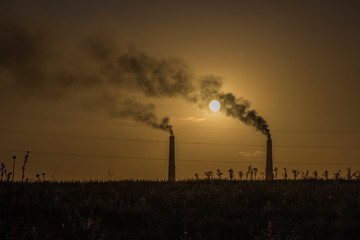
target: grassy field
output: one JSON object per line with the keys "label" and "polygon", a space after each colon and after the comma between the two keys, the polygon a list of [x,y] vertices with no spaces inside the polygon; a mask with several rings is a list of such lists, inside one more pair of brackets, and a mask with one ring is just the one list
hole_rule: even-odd
{"label": "grassy field", "polygon": [[298,181],[280,180],[271,182],[255,181],[200,180],[198,181],[183,181],[174,183],[142,181],[98,182],[74,182],[54,183],[46,182],[24,183],[0,183],[0,239],[165,239],[208,239],[360,239],[360,181],[331,180],[327,181],[303,180]]}

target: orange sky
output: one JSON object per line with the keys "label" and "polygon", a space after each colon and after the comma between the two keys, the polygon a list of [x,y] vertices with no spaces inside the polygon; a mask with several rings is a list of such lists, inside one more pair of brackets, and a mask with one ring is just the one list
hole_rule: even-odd
{"label": "orange sky", "polygon": [[[176,173],[178,179],[191,178],[196,173],[219,169],[225,172],[232,167],[235,171],[246,170],[249,164],[264,171],[266,137],[249,126],[220,112],[214,113],[191,102],[183,93],[146,95],[141,85],[124,84],[94,84],[105,79],[103,72],[108,67],[102,59],[115,64],[120,56],[130,49],[145,53],[153,60],[176,58],[191,75],[188,82],[197,89],[201,76],[219,76],[223,83],[222,90],[244,98],[269,124],[273,139],[274,165],[280,168],[317,171],[352,168],[360,170],[360,147],[358,118],[360,114],[359,77],[360,29],[359,4],[355,1],[340,2],[336,1],[293,1],[201,1],[79,1],[72,3],[38,1],[36,5],[27,1],[1,4],[0,17],[0,99],[0,157],[7,166],[11,166],[12,155],[17,155],[16,179],[20,177],[20,169],[26,150],[31,151],[27,171],[28,177],[34,178],[36,173],[45,172],[48,178],[67,179],[107,179],[109,174],[114,179],[165,179],[167,175],[168,133],[134,121],[131,117],[121,117],[109,114],[110,110],[126,108],[123,99],[131,99],[145,105],[152,103],[158,118],[168,116],[174,129],[176,142]],[[118,98],[109,109],[102,97],[105,93]],[[100,47],[89,53],[88,44]]]}

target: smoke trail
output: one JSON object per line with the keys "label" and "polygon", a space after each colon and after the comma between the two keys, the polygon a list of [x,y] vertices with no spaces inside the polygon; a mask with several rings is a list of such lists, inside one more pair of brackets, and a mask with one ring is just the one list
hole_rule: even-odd
{"label": "smoke trail", "polygon": [[[254,127],[270,138],[270,133],[267,122],[253,110],[251,110],[249,102],[240,97],[236,97],[231,93],[224,93],[221,89],[222,83],[220,78],[213,76],[203,77],[200,82],[200,93],[193,84],[194,78],[192,71],[180,58],[156,58],[134,48],[130,48],[124,51],[108,40],[97,38],[84,38],[80,40],[78,45],[70,46],[66,41],[52,36],[50,28],[43,31],[29,30],[26,25],[22,26],[6,23],[0,23],[0,88],[2,92],[10,92],[15,94],[45,98],[60,98],[69,90],[76,90],[89,91],[101,96],[98,90],[110,88],[114,91],[124,91],[128,94],[139,93],[149,97],[180,97],[204,107],[213,99],[218,99],[222,106],[221,110],[228,116],[238,119],[246,124]],[[169,125],[169,118],[158,119],[155,113],[155,108],[153,104],[145,105],[128,100],[121,104],[110,101],[106,104],[93,102],[94,105],[104,104],[102,108],[108,112],[114,117],[132,117],[135,121],[142,122],[152,127],[171,132]]]}
{"label": "smoke trail", "polygon": [[155,106],[152,104],[143,105],[143,104],[135,102],[131,100],[128,99],[123,102],[124,106],[125,107],[122,107],[118,110],[113,112],[113,116],[118,117],[125,118],[130,117],[134,119],[135,121],[143,123],[152,127],[158,129],[165,131],[168,131],[171,135],[172,133],[172,128],[169,124],[169,118],[165,117],[160,120],[159,121],[155,113]]}
{"label": "smoke trail", "polygon": [[106,111],[109,114],[110,118],[128,118],[132,119],[137,122],[145,124],[153,128],[162,130],[167,132],[171,135],[173,135],[172,126],[168,124],[170,120],[169,117],[163,117],[162,119],[158,119],[155,110],[155,106],[152,104],[144,104],[137,102],[132,99],[120,99],[115,95],[108,92],[104,92],[104,93],[97,97],[97,99],[92,99],[92,101],[86,103],[85,108],[92,110],[96,107]]}
{"label": "smoke trail", "polygon": [[[132,117],[135,121],[142,122],[155,128],[168,131],[172,134],[171,128],[168,124],[170,118],[164,118],[159,121],[155,113],[153,104],[143,105],[130,100],[115,106],[111,96],[107,93],[107,99],[100,93],[96,93],[101,89],[110,88],[114,90],[136,93],[137,92],[149,97],[173,97],[180,96],[192,102],[197,101],[192,93],[194,89],[192,71],[180,58],[155,58],[133,48],[123,51],[104,39],[96,38],[88,38],[80,40],[80,45],[68,47],[76,50],[70,53],[66,46],[64,51],[56,51],[66,45],[59,39],[54,39],[48,31],[36,31],[30,30],[26,27],[7,23],[0,23],[0,74],[1,78],[0,85],[1,92],[10,92],[14,95],[27,96],[42,98],[62,98],[67,91],[73,90],[90,91],[98,95],[94,99],[103,99],[99,102],[89,101],[96,105],[102,105],[102,109],[117,117]],[[119,105],[127,107],[121,109]],[[90,103],[86,102],[88,108]]]}
{"label": "smoke trail", "polygon": [[35,36],[30,36],[28,32],[23,28],[24,27],[4,24],[0,24],[0,73],[2,77],[1,81],[3,89],[5,86],[9,87],[12,85],[23,88],[29,88],[34,85],[38,85],[41,80],[44,76],[45,71],[40,71],[39,66],[45,64],[42,57],[43,53],[40,45],[42,37],[38,38]]}
{"label": "smoke trail", "polygon": [[147,96],[156,97],[169,97],[180,96],[190,101],[197,101],[192,93],[194,91],[192,70],[180,58],[157,58],[150,56],[144,52],[136,50],[134,47],[124,50],[107,40],[96,37],[79,39],[78,45],[71,46],[64,40],[53,37],[49,29],[36,31],[30,30],[26,27],[7,23],[0,23],[0,74],[3,78],[1,84],[2,89],[11,89],[18,92],[39,97],[60,97],[68,88],[85,88],[92,89],[101,86],[111,86],[115,88],[135,90]]}
{"label": "smoke trail", "polygon": [[92,64],[81,60],[81,56],[76,55],[76,52],[71,53],[67,44],[60,39],[55,39],[50,30],[46,29],[36,30],[30,30],[25,26],[2,22],[0,25],[0,74],[1,78],[0,87],[3,92],[10,92],[14,94],[30,96],[40,98],[61,98],[67,90],[73,88],[84,88],[93,87],[102,83],[102,78],[88,66]]}
{"label": "smoke trail", "polygon": [[[139,51],[134,48],[130,48],[123,54],[115,56],[111,56],[111,54],[103,54],[109,51],[107,46],[102,42],[95,42],[92,40],[88,40],[87,45],[89,50],[96,59],[100,61],[101,74],[105,77],[109,84],[113,84],[118,87],[125,87],[140,91],[146,95],[144,96],[159,97],[168,97],[181,96],[190,101],[196,101],[195,96],[191,94],[194,90],[193,82],[194,78],[191,70],[181,59],[172,57],[172,58],[157,59],[148,55],[144,52]],[[103,49],[102,50],[99,55],[99,49]]]}
{"label": "smoke trail", "polygon": [[[246,100],[240,97],[236,97],[231,93],[225,93],[221,91],[222,83],[221,78],[214,76],[208,76],[201,79],[200,84],[201,89],[200,94],[203,103],[209,103],[213,99],[218,99],[221,104],[221,111],[224,111],[226,115],[235,118],[248,125],[254,127],[261,132],[271,140],[271,136],[268,124],[261,116],[259,116],[255,110],[250,109],[250,103]],[[203,104],[199,106],[204,106]]]}

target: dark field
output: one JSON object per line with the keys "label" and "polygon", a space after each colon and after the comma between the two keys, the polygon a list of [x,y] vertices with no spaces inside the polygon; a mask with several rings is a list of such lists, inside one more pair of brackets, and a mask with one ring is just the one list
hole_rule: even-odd
{"label": "dark field", "polygon": [[210,181],[186,181],[173,183],[144,181],[52,183],[42,182],[21,184],[17,183],[0,183],[0,239],[165,239],[222,239],[226,240],[235,239],[360,239],[360,181],[304,181],[276,181],[272,182],[256,181],[228,181],[212,180]]}

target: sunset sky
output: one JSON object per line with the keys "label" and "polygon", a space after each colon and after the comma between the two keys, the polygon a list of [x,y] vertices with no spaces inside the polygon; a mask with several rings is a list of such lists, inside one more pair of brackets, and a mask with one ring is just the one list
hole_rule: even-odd
{"label": "sunset sky", "polygon": [[227,175],[227,170],[233,168],[235,172],[246,170],[249,164],[265,172],[266,136],[254,127],[225,114],[224,108],[215,113],[209,110],[210,96],[204,96],[204,82],[221,83],[217,90],[220,95],[230,93],[236,97],[238,103],[256,111],[267,123],[272,134],[274,167],[278,167],[280,176],[285,168],[311,172],[329,170],[331,174],[341,168],[344,175],[347,167],[360,171],[360,43],[360,4],[356,1],[241,1],[221,0],[168,1],[163,0],[89,1],[8,1],[0,3],[0,160],[11,170],[13,154],[17,156],[15,178],[20,179],[22,165],[26,151],[31,151],[25,176],[34,179],[37,173],[46,173],[46,179],[78,180],[85,179],[163,179],[167,179],[169,132],[150,126],[154,119],[144,120],[144,113],[153,113],[159,123],[167,116],[175,134],[176,172],[177,179],[193,178],[195,172],[204,177],[204,171],[220,169]]}

